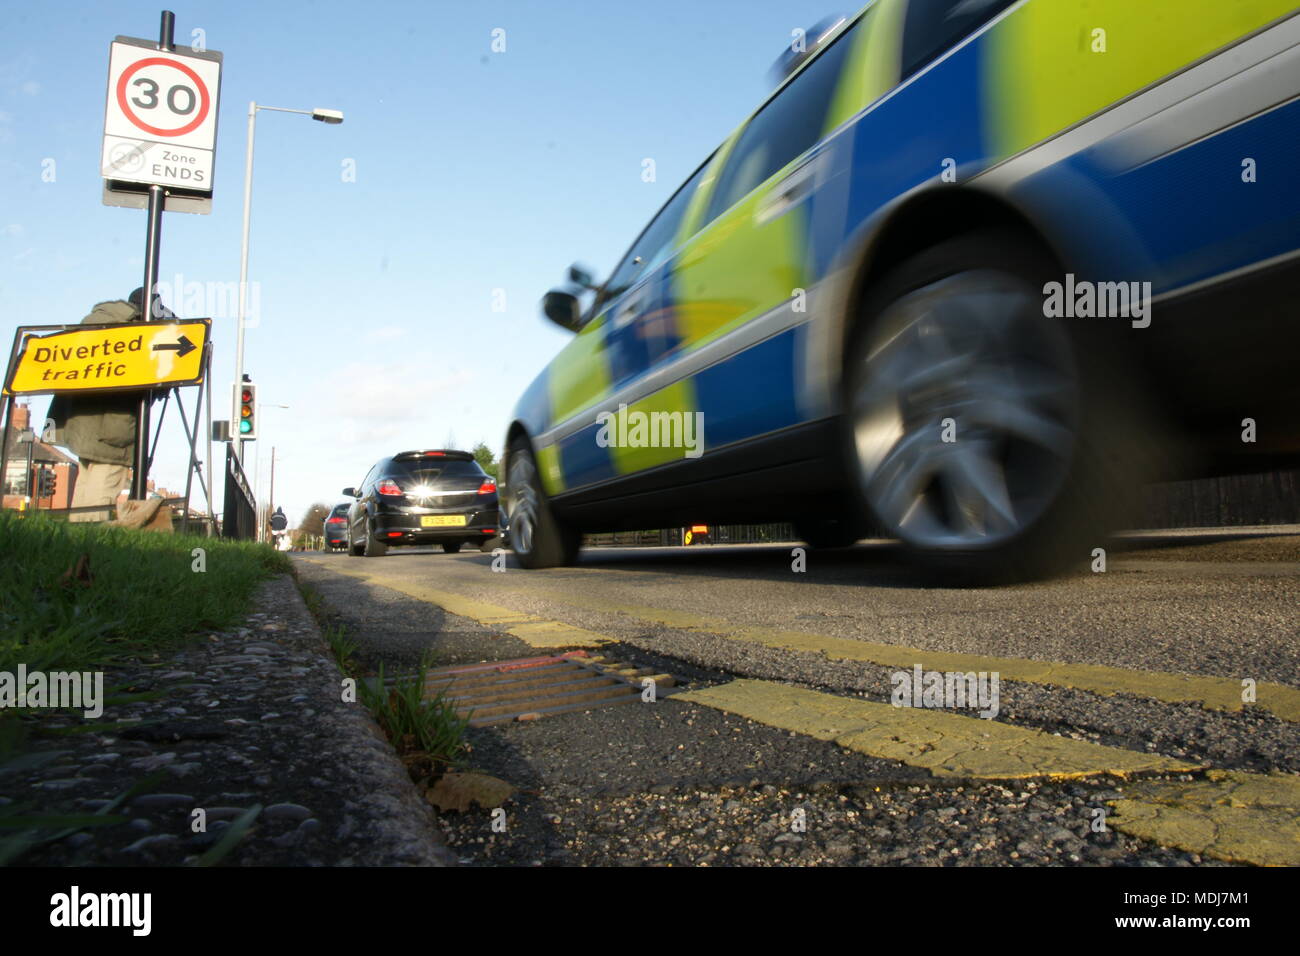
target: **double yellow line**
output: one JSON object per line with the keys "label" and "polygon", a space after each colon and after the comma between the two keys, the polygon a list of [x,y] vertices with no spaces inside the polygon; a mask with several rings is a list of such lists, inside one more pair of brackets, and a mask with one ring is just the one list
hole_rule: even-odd
{"label": "double yellow line", "polygon": [[[904,708],[760,680],[742,679],[676,694],[671,700],[711,707],[771,726],[831,742],[848,750],[925,769],[937,778],[985,781],[1199,773],[1198,780],[1143,780],[1129,784],[1126,798],[1114,801],[1109,824],[1136,837],[1225,860],[1268,865],[1300,865],[1300,777],[1205,770],[1205,765],[1067,738],[1034,729],[927,708]],[[730,622],[679,610],[619,604],[573,590],[532,587],[529,591],[570,606],[779,649],[909,670],[919,663],[924,670],[946,672],[998,672],[1003,679],[1078,689],[1102,695],[1130,694],[1174,704],[1191,703],[1213,711],[1241,711],[1243,685],[1234,679],[924,650]],[[375,574],[331,568],[377,584],[508,634],[535,648],[592,647],[615,640],[599,633],[442,590],[398,580],[375,581]],[[1300,721],[1300,690],[1263,681],[1256,685],[1257,704],[1285,721]]]}

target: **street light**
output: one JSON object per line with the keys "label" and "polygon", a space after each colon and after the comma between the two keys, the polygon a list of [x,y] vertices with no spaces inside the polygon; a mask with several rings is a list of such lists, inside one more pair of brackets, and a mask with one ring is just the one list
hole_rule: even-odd
{"label": "street light", "polygon": [[[255,502],[259,503],[255,510],[260,510],[260,460],[260,452],[255,457],[255,470],[253,488]],[[274,403],[260,403],[260,408],[267,408],[290,409],[289,405]],[[272,470],[272,494],[274,486],[274,447],[273,445]],[[258,540],[260,541],[262,532],[259,518]]]}
{"label": "street light", "polygon": [[260,467],[261,457],[259,453],[256,457],[255,497],[258,502],[257,510],[258,520],[258,541],[263,541],[267,525],[275,507],[274,495],[277,454],[276,446],[272,446],[271,454],[270,491],[264,504],[262,502],[260,490]]}
{"label": "street light", "polygon": [[[336,110],[319,108],[311,110],[303,110],[266,106],[250,102],[248,117],[248,132],[243,212],[243,224],[240,272],[235,383],[243,382],[244,362],[244,329],[246,314],[251,198],[256,117],[258,109],[307,115],[313,119],[331,125],[337,125],[343,123],[343,112]],[[244,439],[235,436],[235,455],[243,465]],[[238,422],[238,405],[232,409],[232,421]]]}

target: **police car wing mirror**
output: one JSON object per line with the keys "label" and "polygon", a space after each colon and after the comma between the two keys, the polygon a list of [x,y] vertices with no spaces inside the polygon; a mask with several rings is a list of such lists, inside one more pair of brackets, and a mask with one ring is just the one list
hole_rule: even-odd
{"label": "police car wing mirror", "polygon": [[356,489],[353,487],[347,487],[342,490],[342,495],[355,498],[359,496],[357,496]]}
{"label": "police car wing mirror", "polygon": [[542,301],[542,310],[544,315],[555,324],[569,331],[577,331],[581,326],[581,309],[577,296],[561,290],[552,290],[545,295]]}
{"label": "police car wing mirror", "polygon": [[840,13],[824,17],[808,29],[797,29],[791,33],[791,41],[782,52],[769,71],[769,78],[775,88],[782,83],[836,35],[840,32],[849,19],[847,15]]}
{"label": "police car wing mirror", "polygon": [[571,265],[568,271],[569,280],[575,284],[586,290],[591,290],[596,288],[594,278],[591,272],[578,264]]}

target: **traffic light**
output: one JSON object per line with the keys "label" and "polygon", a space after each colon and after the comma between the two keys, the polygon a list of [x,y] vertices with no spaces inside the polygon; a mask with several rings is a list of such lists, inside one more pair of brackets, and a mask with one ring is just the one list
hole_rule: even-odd
{"label": "traffic light", "polygon": [[249,381],[236,386],[238,391],[237,398],[238,409],[237,426],[237,437],[241,440],[254,440],[257,436],[257,421],[258,417],[256,397],[257,386]]}
{"label": "traffic light", "polygon": [[55,495],[57,488],[57,473],[52,469],[48,469],[43,467],[38,470],[38,498],[51,498]]}

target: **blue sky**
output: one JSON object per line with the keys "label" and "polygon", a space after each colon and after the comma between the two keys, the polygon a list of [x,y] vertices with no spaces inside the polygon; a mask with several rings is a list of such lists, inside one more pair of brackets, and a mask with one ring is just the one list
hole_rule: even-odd
{"label": "blue sky", "polygon": [[[333,502],[379,458],[396,450],[484,440],[498,450],[516,397],[568,338],[538,316],[537,301],[576,259],[605,274],[664,200],[767,93],[768,69],[793,31],[849,4],[810,0],[665,0],[658,2],[500,2],[316,3],[223,1],[174,4],[178,47],[202,29],[207,47],[224,53],[213,214],[164,216],[160,278],[170,283],[232,283],[238,279],[247,106],[250,100],[279,107],[341,109],[346,123],[332,127],[292,114],[258,114],[249,280],[257,282],[258,326],[247,331],[246,367],[260,387],[263,408],[261,440],[249,445],[246,466],[267,491],[271,445],[277,448],[276,498],[295,523],[313,500]],[[0,330],[7,348],[16,325],[79,321],[96,301],[125,296],[142,282],[145,213],[102,205],[99,163],[109,42],[117,35],[157,38],[159,3],[48,0],[10,8],[0,38]],[[228,314],[215,317],[214,417],[224,417],[234,372],[235,322]],[[175,411],[170,414],[152,477],[174,489],[183,483],[185,451]],[[504,30],[505,52],[492,52],[493,30]],[[656,182],[641,178],[646,158],[655,163]],[[181,316],[201,314],[171,301]],[[38,418],[48,399],[31,400]]]}

